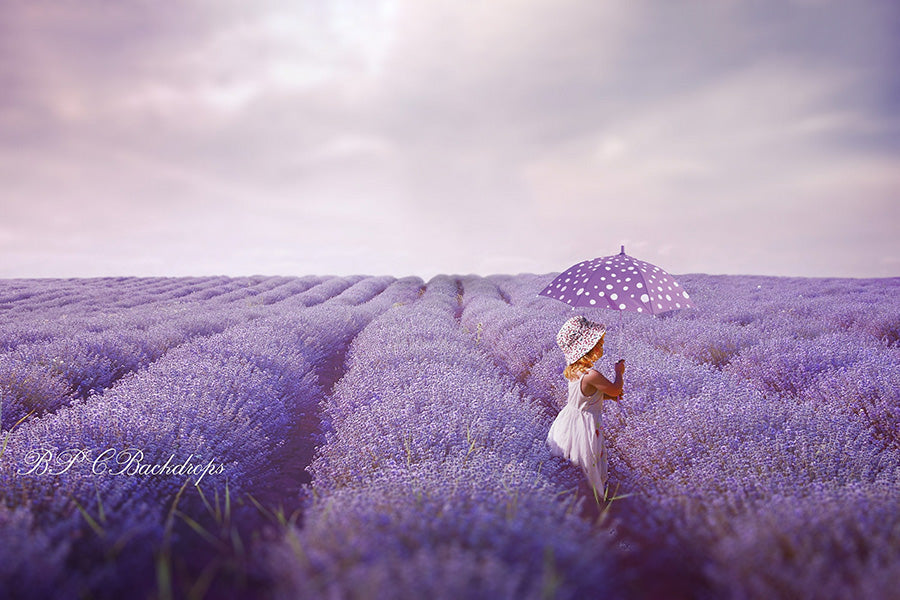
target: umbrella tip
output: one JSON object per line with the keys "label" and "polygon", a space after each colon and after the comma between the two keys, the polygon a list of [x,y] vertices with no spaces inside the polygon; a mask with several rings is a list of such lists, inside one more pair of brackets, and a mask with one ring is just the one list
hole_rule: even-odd
{"label": "umbrella tip", "polygon": [[621,249],[620,254],[624,255],[625,254],[624,245],[621,245]]}

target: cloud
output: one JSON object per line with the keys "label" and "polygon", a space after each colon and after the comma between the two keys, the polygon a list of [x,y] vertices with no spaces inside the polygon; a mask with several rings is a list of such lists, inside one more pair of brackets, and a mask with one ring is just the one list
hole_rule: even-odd
{"label": "cloud", "polygon": [[[477,5],[439,0],[288,2],[87,3],[4,3],[0,8],[0,182],[6,194],[0,203],[10,235],[0,236],[4,256],[15,246],[18,258],[0,263],[0,275],[136,273],[161,268],[153,255],[179,255],[183,269],[239,274],[292,268],[304,272],[416,274],[504,269],[547,272],[584,258],[614,252],[626,239],[672,272],[696,271],[823,275],[895,274],[898,244],[885,224],[896,218],[898,150],[897,7],[891,2],[736,2],[718,3],[501,1]],[[62,253],[75,242],[118,259]],[[235,239],[245,251],[235,257]]]}

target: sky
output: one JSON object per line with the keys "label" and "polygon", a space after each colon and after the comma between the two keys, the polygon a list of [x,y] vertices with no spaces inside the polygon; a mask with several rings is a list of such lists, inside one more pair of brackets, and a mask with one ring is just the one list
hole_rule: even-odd
{"label": "sky", "polygon": [[747,274],[816,277],[900,277],[900,4],[892,0],[709,0],[499,0],[477,3],[443,0],[302,1],[4,0],[0,3],[0,278],[45,277],[253,275],[413,275],[559,272],[585,259],[625,252],[674,273]]}

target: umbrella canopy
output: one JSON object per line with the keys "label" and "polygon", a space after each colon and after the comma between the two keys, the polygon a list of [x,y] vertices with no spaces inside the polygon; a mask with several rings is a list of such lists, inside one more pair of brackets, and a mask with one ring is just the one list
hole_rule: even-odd
{"label": "umbrella canopy", "polygon": [[564,302],[574,307],[590,307],[655,314],[677,309],[692,307],[687,292],[665,271],[659,267],[626,255],[623,245],[619,254],[581,262],[563,272],[538,294]]}

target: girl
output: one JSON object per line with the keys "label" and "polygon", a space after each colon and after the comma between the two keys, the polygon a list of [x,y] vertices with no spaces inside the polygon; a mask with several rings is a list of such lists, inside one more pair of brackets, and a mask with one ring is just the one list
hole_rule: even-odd
{"label": "girl", "polygon": [[564,324],[557,335],[557,342],[564,353],[567,365],[563,373],[568,380],[568,402],[551,425],[547,439],[552,454],[563,457],[582,467],[594,491],[596,498],[605,497],[605,487],[607,479],[607,456],[602,429],[602,409],[604,396],[618,400],[622,393],[625,364],[623,359],[615,363],[615,381],[611,382],[591,366],[603,355],[603,345],[606,328],[601,324],[592,322],[582,316],[574,316]]}

